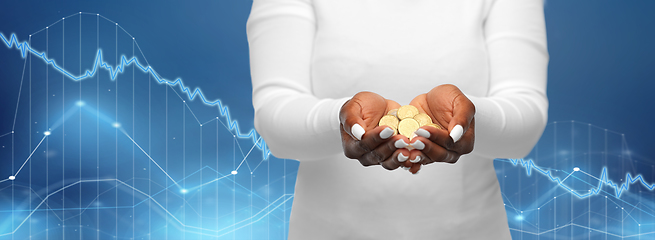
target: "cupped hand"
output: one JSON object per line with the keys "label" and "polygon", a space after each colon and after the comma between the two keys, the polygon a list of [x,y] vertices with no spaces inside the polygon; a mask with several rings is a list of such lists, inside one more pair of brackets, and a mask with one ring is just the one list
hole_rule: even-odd
{"label": "cupped hand", "polygon": [[[414,173],[418,171],[422,165],[438,162],[453,163],[457,162],[460,156],[471,152],[474,146],[475,132],[475,123],[474,119],[475,107],[471,101],[454,85],[446,84],[434,88],[426,94],[422,94],[413,99],[410,104],[418,108],[420,113],[426,113],[432,118],[433,122],[445,128],[446,129],[439,129],[428,126],[423,126],[416,131],[417,137],[413,138],[410,144],[416,150],[412,150],[409,158],[412,162],[410,171]],[[420,160],[416,161],[417,156]]]}
{"label": "cupped hand", "polygon": [[386,99],[379,95],[371,92],[360,92],[354,96],[341,107],[340,114],[342,145],[345,155],[349,158],[358,160],[363,166],[382,165],[385,169],[392,170],[397,168],[402,164],[398,160],[398,158],[406,160],[409,155],[409,150],[405,149],[408,145],[408,139],[402,135],[394,134],[394,130],[387,126],[378,126],[378,122],[388,111],[401,107],[397,102]]}

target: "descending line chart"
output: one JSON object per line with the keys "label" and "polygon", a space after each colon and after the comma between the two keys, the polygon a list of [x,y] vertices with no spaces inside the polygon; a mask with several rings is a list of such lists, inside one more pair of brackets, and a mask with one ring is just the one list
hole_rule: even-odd
{"label": "descending line chart", "polygon": [[[192,90],[179,78],[173,81],[165,80],[150,66],[135,39],[118,24],[100,15],[80,12],[62,19],[30,35],[28,41],[20,42],[15,34],[0,37],[9,49],[19,49],[24,65],[10,132],[0,138],[12,151],[2,151],[4,159],[11,159],[11,167],[1,169],[8,175],[0,180],[0,239],[200,239],[285,239],[288,215],[293,195],[294,163],[287,164],[286,160],[269,161],[269,152],[264,141],[253,129],[244,134],[221,100],[208,100],[199,88]],[[85,60],[91,52],[95,53],[91,66]],[[23,149],[29,149],[29,154],[23,154]]]}
{"label": "descending line chart", "polygon": [[[18,82],[16,107],[0,113],[11,120],[11,126],[0,126],[0,157],[7,166],[0,169],[0,239],[286,239],[297,162],[274,158],[255,130],[242,131],[227,106],[221,100],[209,100],[199,88],[192,89],[179,78],[168,80],[158,74],[150,64],[133,36],[120,25],[99,14],[80,12],[63,18],[30,35],[27,41],[20,41],[19,36],[0,33],[4,45],[23,59],[21,78],[9,80]],[[630,152],[624,135],[590,124],[572,121],[550,123],[535,149],[524,159],[495,159],[495,165],[513,239],[650,239],[655,237],[655,166],[652,160],[635,156]],[[14,55],[2,56],[16,59]]]}

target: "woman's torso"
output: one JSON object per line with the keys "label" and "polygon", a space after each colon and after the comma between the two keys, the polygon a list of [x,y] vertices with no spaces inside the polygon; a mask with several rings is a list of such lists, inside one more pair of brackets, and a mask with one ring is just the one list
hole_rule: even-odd
{"label": "woman's torso", "polygon": [[[441,1],[359,0],[314,0],[317,28],[311,68],[313,93],[320,98],[337,98],[351,96],[360,91],[372,91],[405,105],[414,97],[441,84],[453,83],[468,95],[485,96],[488,90],[489,66],[483,30],[483,25],[490,2],[478,0]],[[290,228],[290,239],[508,239],[509,235],[504,208],[492,160],[468,154],[462,157],[457,164],[432,164],[423,167],[417,176],[402,170],[387,171],[378,166],[364,167],[357,161],[344,157],[328,157],[320,161],[302,161],[299,169]]]}

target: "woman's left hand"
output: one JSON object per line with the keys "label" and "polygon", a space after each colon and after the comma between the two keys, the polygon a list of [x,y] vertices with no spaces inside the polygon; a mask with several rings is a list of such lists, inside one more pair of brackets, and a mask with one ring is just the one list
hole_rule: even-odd
{"label": "woman's left hand", "polygon": [[[474,131],[475,122],[474,121],[475,107],[471,101],[454,85],[446,84],[434,88],[426,94],[422,94],[414,98],[410,104],[418,108],[419,112],[428,114],[435,123],[446,128],[447,130],[426,126],[421,127],[416,132],[417,136],[413,138],[410,144],[415,150],[410,151],[410,161],[405,161],[405,166],[410,168],[410,172],[415,173],[424,165],[436,162],[456,163],[461,155],[470,153],[473,149],[475,136]],[[416,160],[417,156],[421,158]]]}

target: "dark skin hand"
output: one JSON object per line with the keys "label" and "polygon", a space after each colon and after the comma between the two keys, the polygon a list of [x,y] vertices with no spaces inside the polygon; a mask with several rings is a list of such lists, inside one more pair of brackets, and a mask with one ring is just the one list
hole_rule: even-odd
{"label": "dark skin hand", "polygon": [[[475,107],[471,101],[454,85],[447,84],[436,87],[426,94],[422,94],[413,99],[410,104],[417,107],[421,113],[426,113],[432,118],[433,122],[443,127],[447,128],[447,130],[426,126],[421,127],[422,130],[416,131],[418,136],[413,138],[410,145],[416,148],[410,152],[410,160],[420,157],[421,159],[418,163],[405,162],[405,166],[410,168],[410,172],[415,173],[420,169],[421,165],[427,165],[435,162],[456,163],[461,155],[467,154],[473,151],[475,135],[475,123],[474,119]],[[458,124],[462,127],[463,133],[456,143],[449,135]]]}
{"label": "dark skin hand", "polygon": [[[378,126],[379,120],[390,110],[399,108],[400,106],[397,102],[386,99],[379,95],[371,92],[360,92],[342,106],[340,113],[342,144],[345,155],[349,158],[356,159],[364,166],[380,165],[386,169],[391,170],[398,168],[401,164],[398,160],[398,154],[404,154],[404,156],[409,156],[409,150],[405,149],[409,141],[406,137],[399,135],[392,136],[389,130],[381,134],[386,128],[390,128],[386,126]],[[397,148],[397,141],[403,139],[404,144],[398,144],[402,148]],[[361,126],[360,131],[356,130],[355,124]]]}
{"label": "dark skin hand", "polygon": [[[398,103],[371,92],[360,92],[342,106],[340,114],[342,142],[345,155],[349,158],[358,160],[363,166],[382,165],[385,169],[392,170],[403,166],[415,175],[422,166],[436,162],[455,163],[461,155],[469,153],[473,150],[474,140],[474,120],[475,108],[471,101],[454,85],[447,84],[436,87],[426,94],[422,94],[413,99],[410,104],[416,106],[420,112],[428,114],[435,123],[448,129],[447,130],[426,126],[417,131],[417,136],[413,138],[409,147],[406,145],[411,141],[406,137],[399,134],[393,136],[382,133],[387,126],[378,126],[379,119],[389,111],[401,107]],[[463,133],[456,143],[449,133],[453,132],[457,125],[462,127]],[[399,162],[399,154],[410,160]],[[357,131],[356,124],[362,127]],[[417,157],[421,159],[416,161]]]}

